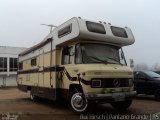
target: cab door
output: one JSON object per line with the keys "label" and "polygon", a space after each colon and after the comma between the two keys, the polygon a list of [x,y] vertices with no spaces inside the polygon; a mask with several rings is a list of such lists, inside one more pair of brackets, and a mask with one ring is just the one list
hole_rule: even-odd
{"label": "cab door", "polygon": [[69,46],[69,48],[67,45],[68,48],[65,47],[61,48],[59,64],[60,68],[64,68],[63,69],[56,72],[57,76],[56,74],[57,78],[57,88],[61,88],[59,89],[61,90],[59,95],[61,96],[59,97],[65,98],[67,97],[66,93],[63,93],[63,89],[69,89],[69,76],[72,77],[76,74],[73,74],[74,68],[75,70],[75,65],[73,64],[74,60],[73,48],[74,48],[73,46]]}

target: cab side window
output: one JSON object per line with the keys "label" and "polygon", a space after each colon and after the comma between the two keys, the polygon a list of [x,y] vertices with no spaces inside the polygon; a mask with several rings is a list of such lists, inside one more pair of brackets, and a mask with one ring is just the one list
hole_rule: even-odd
{"label": "cab side window", "polygon": [[144,74],[140,73],[139,73],[137,77],[139,78],[137,79],[142,79],[142,80],[146,78],[146,76]]}
{"label": "cab side window", "polygon": [[62,62],[63,66],[65,64],[71,64],[72,62],[72,58],[71,60],[72,54],[71,56],[73,49],[73,47],[69,47],[69,51],[68,49],[69,53],[67,54],[66,55],[66,50],[65,52],[63,48],[62,55]]}
{"label": "cab side window", "polygon": [[81,64],[82,62],[82,57],[81,48],[80,44],[77,44],[76,47],[76,52],[75,59],[76,57],[75,62],[77,64]]}

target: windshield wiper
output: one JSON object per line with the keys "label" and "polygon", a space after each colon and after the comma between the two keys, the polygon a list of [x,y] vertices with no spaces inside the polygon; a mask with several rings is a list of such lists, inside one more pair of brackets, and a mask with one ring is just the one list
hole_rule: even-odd
{"label": "windshield wiper", "polygon": [[122,65],[124,64],[120,63],[120,61],[118,61],[118,60],[113,58],[107,57],[107,58],[116,62]]}
{"label": "windshield wiper", "polygon": [[106,60],[99,59],[98,57],[90,56],[85,56],[91,58],[92,58],[101,62],[105,64],[108,64],[108,61]]}

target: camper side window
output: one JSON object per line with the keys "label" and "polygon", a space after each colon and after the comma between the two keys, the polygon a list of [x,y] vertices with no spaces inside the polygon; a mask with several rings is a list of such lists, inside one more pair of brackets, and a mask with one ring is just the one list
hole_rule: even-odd
{"label": "camper side window", "polygon": [[62,54],[62,64],[71,64],[72,62],[71,56],[73,55],[71,55],[73,48],[74,47],[69,47],[69,53],[68,54],[64,54],[66,53],[63,49]]}
{"label": "camper side window", "polygon": [[31,61],[31,66],[36,66],[36,58],[32,58]]}

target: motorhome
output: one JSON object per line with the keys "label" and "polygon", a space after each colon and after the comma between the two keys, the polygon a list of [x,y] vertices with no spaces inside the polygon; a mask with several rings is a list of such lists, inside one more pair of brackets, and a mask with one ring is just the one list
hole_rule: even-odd
{"label": "motorhome", "polygon": [[74,112],[81,113],[87,111],[89,104],[94,102],[99,103],[110,103],[114,108],[119,109],[127,109],[131,105],[133,97],[136,95],[136,91],[134,91],[133,84],[133,72],[131,68],[127,66],[122,47],[127,46],[133,44],[135,40],[133,35],[131,29],[127,27],[124,28],[111,25],[110,23],[102,22],[96,22],[74,17],[71,19],[53,29],[51,33],[44,38],[40,43],[30,48],[19,54],[18,86],[19,89],[26,92],[30,90],[30,98],[34,101],[41,97],[53,100],[67,100],[70,107]]}

